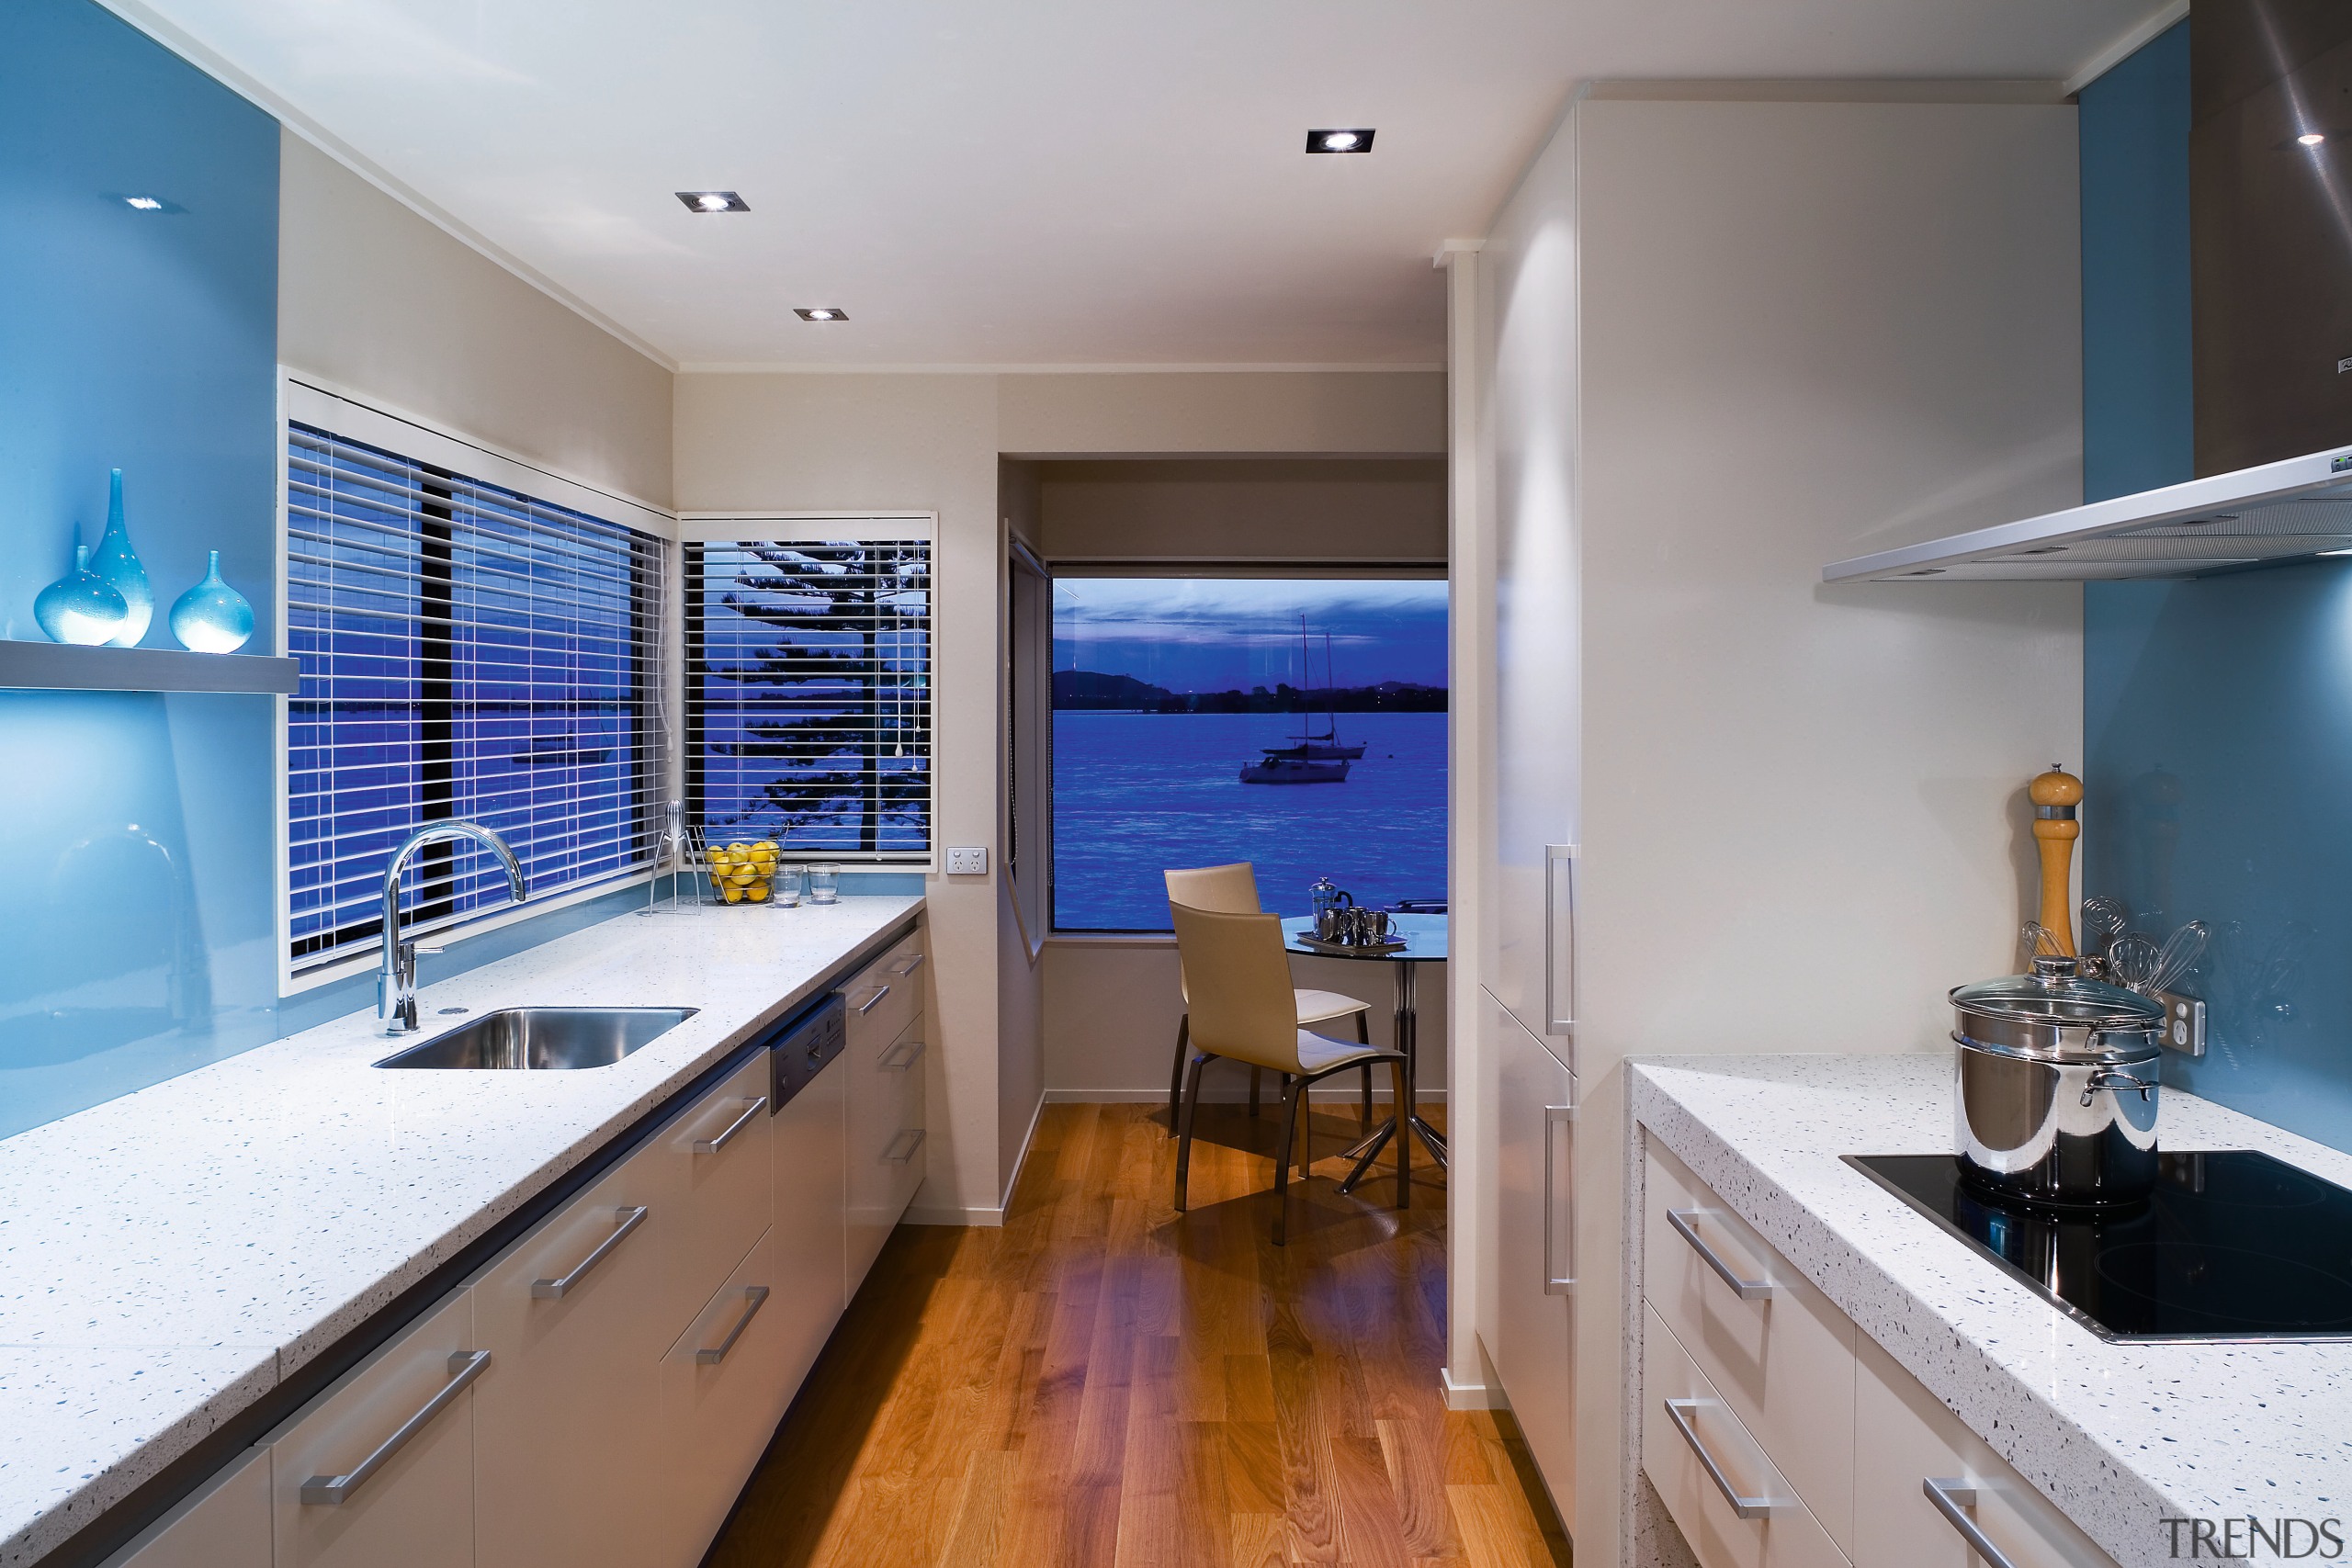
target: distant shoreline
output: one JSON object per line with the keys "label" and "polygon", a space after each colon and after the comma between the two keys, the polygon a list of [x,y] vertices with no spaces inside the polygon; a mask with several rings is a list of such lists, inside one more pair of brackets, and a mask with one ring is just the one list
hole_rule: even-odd
{"label": "distant shoreline", "polygon": [[1119,712],[1143,715],[1351,713],[1443,713],[1448,707],[1448,688],[1410,682],[1386,682],[1366,686],[1306,690],[1286,683],[1212,693],[1177,693],[1127,675],[1069,670],[1053,671],[1052,707],[1057,711]]}

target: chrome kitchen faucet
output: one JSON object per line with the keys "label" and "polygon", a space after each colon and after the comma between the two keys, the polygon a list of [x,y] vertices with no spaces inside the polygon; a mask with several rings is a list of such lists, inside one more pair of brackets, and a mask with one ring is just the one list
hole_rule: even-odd
{"label": "chrome kitchen faucet", "polygon": [[513,900],[519,903],[526,897],[526,880],[518,861],[507,844],[494,831],[463,819],[433,823],[417,829],[392,854],[386,870],[382,893],[383,957],[379,977],[378,1016],[385,1033],[393,1035],[418,1030],[415,987],[416,943],[400,940],[399,880],[413,852],[431,843],[469,838],[495,854],[504,869]]}

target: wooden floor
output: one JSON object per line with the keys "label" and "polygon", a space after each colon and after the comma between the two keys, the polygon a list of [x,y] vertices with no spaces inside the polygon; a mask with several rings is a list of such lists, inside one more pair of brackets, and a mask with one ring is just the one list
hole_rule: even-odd
{"label": "wooden floor", "polygon": [[1396,1213],[1394,1172],[1346,1197],[1336,1192],[1337,1152],[1355,1135],[1352,1116],[1317,1117],[1317,1178],[1295,1191],[1290,1246],[1270,1244],[1272,1116],[1252,1123],[1240,1106],[1202,1109],[1188,1214],[1172,1211],[1173,1149],[1160,1107],[1057,1104],[1048,1107],[1002,1230],[901,1226],[883,1253],[710,1555],[710,1568],[1255,1568],[1295,1563],[1507,1568],[1568,1562],[1567,1548],[1507,1417],[1445,1411],[1437,1380],[1443,1325],[1443,1176],[1417,1158],[1412,1209]]}

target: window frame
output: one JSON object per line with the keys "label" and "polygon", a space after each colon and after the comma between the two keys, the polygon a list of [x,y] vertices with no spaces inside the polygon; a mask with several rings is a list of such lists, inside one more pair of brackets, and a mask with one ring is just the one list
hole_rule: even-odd
{"label": "window frame", "polygon": [[928,788],[923,799],[928,842],[926,853],[865,856],[852,851],[794,849],[793,860],[821,860],[861,871],[939,875],[944,857],[940,822],[939,658],[942,585],[939,513],[927,510],[871,509],[864,510],[689,512],[677,514],[678,566],[673,576],[676,603],[671,649],[674,657],[676,795],[684,799],[690,770],[684,752],[692,728],[686,705],[690,696],[684,631],[686,616],[684,547],[688,544],[736,543],[749,540],[815,543],[846,540],[922,539],[929,546],[931,606],[928,652],[931,667],[930,722],[926,739]]}
{"label": "window frame", "polygon": [[[653,640],[660,694],[650,725],[659,798],[666,797],[678,777],[678,582],[677,515],[617,491],[585,483],[416,415],[394,410],[326,381],[281,367],[277,423],[274,654],[289,656],[290,424],[303,423],[435,467],[650,536],[658,542],[660,623]],[[292,697],[272,696],[274,767],[273,939],[278,993],[281,999],[378,970],[381,962],[380,942],[327,962],[298,968],[292,955],[290,722]],[[649,866],[520,905],[502,905],[435,931],[435,940],[454,943],[647,884],[657,874]]]}

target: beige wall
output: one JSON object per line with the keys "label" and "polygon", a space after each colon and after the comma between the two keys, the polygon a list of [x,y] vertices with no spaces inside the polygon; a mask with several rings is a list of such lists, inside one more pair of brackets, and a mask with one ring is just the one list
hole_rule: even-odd
{"label": "beige wall", "polygon": [[1298,456],[1385,455],[1442,456],[1445,451],[1444,377],[1437,372],[1207,372],[1129,374],[1013,374],[1001,378],[1003,451],[1023,457],[1284,455]]}
{"label": "beige wall", "polygon": [[672,391],[670,372],[543,292],[491,262],[288,132],[281,135],[278,355],[285,364],[372,401],[420,416],[565,475],[659,506],[670,502]]}
{"label": "beige wall", "polygon": [[[1622,1063],[1631,1054],[1939,1050],[1948,986],[2009,966],[2025,899],[2019,786],[2053,758],[2080,755],[2080,592],[2068,584],[1824,589],[1824,561],[2079,501],[2079,390],[2075,118],[2070,107],[1587,101],[1493,228],[1487,363],[1518,355],[1537,368],[1491,387],[1494,441],[1521,462],[1545,443],[1561,484],[1514,490],[1506,460],[1495,507],[1538,507],[1501,525],[1580,534],[1580,668],[1557,672],[1582,688],[1577,1065],[1583,1104],[1575,1161],[1579,1472],[1574,1533],[1580,1562],[1631,1562],[1634,1443],[1623,1405],[1624,1316],[1635,1288],[1621,1269],[1625,1138]],[[1546,265],[1545,246],[1572,243],[1571,265]]]}
{"label": "beige wall", "polygon": [[1057,563],[1143,558],[1169,561],[1443,562],[1446,555],[1445,465],[1442,458],[1256,459],[1057,461],[1032,466],[1040,476],[1045,554]]}

